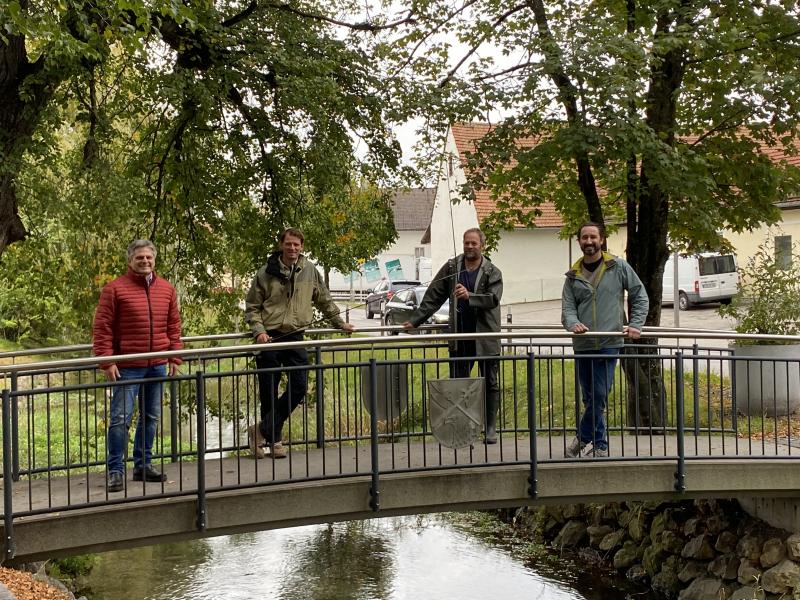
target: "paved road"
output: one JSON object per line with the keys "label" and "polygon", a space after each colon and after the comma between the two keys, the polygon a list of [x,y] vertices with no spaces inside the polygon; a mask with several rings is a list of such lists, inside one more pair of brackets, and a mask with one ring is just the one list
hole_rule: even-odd
{"label": "paved road", "polygon": [[[507,305],[500,307],[504,324],[510,312],[513,325],[552,325],[560,329],[560,318],[561,304],[560,300],[545,301]],[[689,329],[731,330],[733,325],[732,321],[718,315],[719,304],[709,304],[691,308],[689,311],[679,311],[679,327]],[[373,319],[367,319],[363,305],[358,303],[349,310],[349,320],[359,329],[380,327],[381,321],[377,316]],[[673,327],[675,322],[673,309],[670,304],[662,308],[661,327]],[[339,305],[344,309],[347,304],[340,302]]]}

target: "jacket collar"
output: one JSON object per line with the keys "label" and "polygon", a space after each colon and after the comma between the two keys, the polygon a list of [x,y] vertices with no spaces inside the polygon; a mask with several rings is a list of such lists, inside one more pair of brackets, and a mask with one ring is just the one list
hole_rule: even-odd
{"label": "jacket collar", "polygon": [[143,287],[148,287],[154,285],[158,277],[155,271],[151,272],[152,277],[148,284],[147,276],[139,274],[135,272],[129,267],[128,268],[126,275],[130,280]]}
{"label": "jacket collar", "polygon": [[[581,268],[583,259],[581,256],[572,266],[569,271],[565,272],[565,276],[573,278],[577,276],[581,273]],[[617,257],[609,252],[603,251],[602,255],[602,259],[605,263],[605,267],[608,268],[614,265]]]}
{"label": "jacket collar", "polygon": [[[280,259],[281,255],[281,251],[275,251],[268,258],[266,266],[266,273],[270,275],[278,278],[285,282],[288,281],[289,277],[285,272],[286,268]],[[304,254],[300,254],[294,268],[295,274],[301,271],[305,265],[306,261]]]}

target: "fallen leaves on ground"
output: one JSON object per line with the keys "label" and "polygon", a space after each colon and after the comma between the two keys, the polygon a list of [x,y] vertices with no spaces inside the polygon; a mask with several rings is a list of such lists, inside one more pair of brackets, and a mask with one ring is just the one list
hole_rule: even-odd
{"label": "fallen leaves on ground", "polygon": [[0,567],[0,580],[14,595],[19,600],[70,600],[70,598],[61,591],[42,582],[35,579],[33,574],[26,572],[8,568]]}

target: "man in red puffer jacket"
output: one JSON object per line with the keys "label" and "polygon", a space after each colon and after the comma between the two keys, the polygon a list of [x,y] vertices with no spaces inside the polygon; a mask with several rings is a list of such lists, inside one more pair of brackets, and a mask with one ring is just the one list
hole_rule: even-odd
{"label": "man in red puffer jacket", "polygon": [[[181,349],[181,322],[176,290],[170,283],[154,273],[156,249],[150,240],[134,240],[127,249],[128,269],[126,274],[110,282],[103,288],[95,315],[93,331],[93,351],[97,357],[125,354],[155,352]],[[120,492],[124,486],[124,454],[134,409],[134,401],[140,389],[139,414],[134,440],[134,458],[133,481],[164,482],[166,475],[151,465],[151,452],[161,412],[162,379],[150,383],[114,386],[110,409],[107,448],[107,491]],[[100,363],[108,381],[154,378],[165,378],[169,362],[169,376],[175,376],[181,358],[169,358]]]}

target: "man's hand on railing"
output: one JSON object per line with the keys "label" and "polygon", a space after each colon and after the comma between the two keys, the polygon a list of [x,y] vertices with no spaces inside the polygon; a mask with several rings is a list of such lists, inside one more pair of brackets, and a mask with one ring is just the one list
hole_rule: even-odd
{"label": "man's hand on railing", "polygon": [[407,321],[403,323],[402,326],[405,330],[410,330],[415,328],[413,324],[409,321]]}
{"label": "man's hand on railing", "polygon": [[580,333],[584,333],[589,331],[589,328],[584,324],[580,322],[576,324],[569,330],[573,333],[580,334]]}
{"label": "man's hand on railing", "polygon": [[348,334],[349,334],[355,331],[355,327],[354,324],[350,323],[344,323],[341,328],[342,330]]}
{"label": "man's hand on railing", "polygon": [[180,373],[180,368],[178,364],[173,363],[169,363],[169,375],[170,377],[174,377]]}
{"label": "man's hand on railing", "polygon": [[256,342],[260,344],[262,344],[270,342],[271,340],[270,336],[266,333],[260,333],[256,338]]}
{"label": "man's hand on railing", "polygon": [[627,326],[623,326],[623,333],[627,335],[630,339],[639,339],[641,336],[641,332],[638,328]]}

